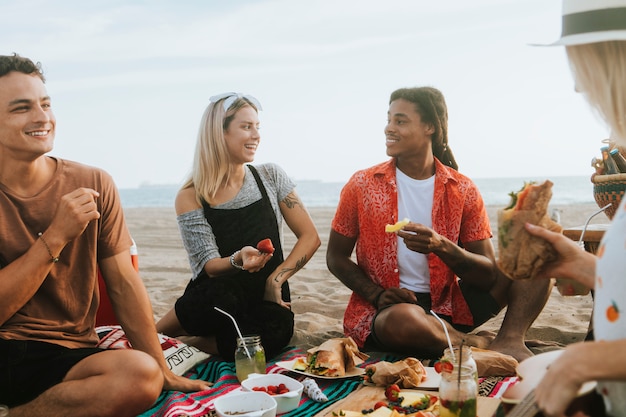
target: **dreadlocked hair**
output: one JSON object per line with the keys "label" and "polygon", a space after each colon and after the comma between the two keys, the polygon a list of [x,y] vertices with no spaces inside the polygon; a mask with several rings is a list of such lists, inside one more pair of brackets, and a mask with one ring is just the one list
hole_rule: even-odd
{"label": "dreadlocked hair", "polygon": [[433,155],[443,164],[458,171],[458,166],[448,143],[448,117],[447,108],[443,94],[438,89],[431,87],[415,87],[413,88],[402,88],[392,92],[389,102],[390,103],[398,99],[402,99],[413,103],[417,112],[424,123],[431,124],[434,128],[434,132],[432,136],[432,145]]}

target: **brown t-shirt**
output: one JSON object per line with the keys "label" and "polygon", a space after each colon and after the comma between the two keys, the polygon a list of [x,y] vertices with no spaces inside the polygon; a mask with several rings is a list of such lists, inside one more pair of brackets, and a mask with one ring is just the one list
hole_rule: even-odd
{"label": "brown t-shirt", "polygon": [[97,279],[97,261],[129,250],[132,240],[126,226],[117,189],[110,175],[102,170],[62,159],[56,158],[57,168],[53,178],[47,186],[35,196],[25,198],[15,195],[0,183],[0,257],[4,264],[10,263],[23,254],[36,242],[39,232],[44,232],[51,223],[59,201],[62,196],[80,187],[93,188],[101,194],[96,200],[101,217],[90,222],[83,233],[65,246],[59,256],[60,260],[53,265],[50,272],[34,296],[6,322],[0,326],[0,339],[39,340],[74,348],[94,346],[98,340],[95,331],[95,317],[99,302]]}

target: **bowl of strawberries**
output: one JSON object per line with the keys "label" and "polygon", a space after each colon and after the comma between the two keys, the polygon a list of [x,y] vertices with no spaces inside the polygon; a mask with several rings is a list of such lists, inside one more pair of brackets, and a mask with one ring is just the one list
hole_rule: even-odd
{"label": "bowl of strawberries", "polygon": [[281,374],[262,374],[252,373],[241,383],[243,391],[256,391],[265,392],[274,398],[277,404],[277,414],[280,414],[291,411],[298,407],[302,394],[304,388],[302,383],[295,379]]}

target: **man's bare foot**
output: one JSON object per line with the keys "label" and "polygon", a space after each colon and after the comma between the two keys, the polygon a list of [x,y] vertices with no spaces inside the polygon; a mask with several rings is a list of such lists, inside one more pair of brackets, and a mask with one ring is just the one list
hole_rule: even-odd
{"label": "man's bare foot", "polygon": [[467,334],[464,339],[466,345],[473,346],[478,348],[487,349],[490,344],[491,344],[495,337],[493,334],[488,334],[491,332],[480,332],[476,334]]}
{"label": "man's bare foot", "polygon": [[487,348],[501,353],[509,355],[516,359],[519,363],[520,362],[535,355],[533,353],[526,345],[522,344],[504,343],[498,340],[494,340]]}

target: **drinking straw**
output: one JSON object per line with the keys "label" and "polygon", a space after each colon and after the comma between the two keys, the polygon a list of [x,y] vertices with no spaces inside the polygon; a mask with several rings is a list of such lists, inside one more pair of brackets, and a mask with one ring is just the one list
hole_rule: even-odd
{"label": "drinking straw", "polygon": [[233,316],[228,313],[225,311],[217,307],[214,307],[214,309],[229,317],[232,321],[234,325],[238,335],[241,340],[242,340],[244,349],[248,358],[252,359],[250,354],[247,348],[247,345],[243,341],[243,337],[236,321]]}
{"label": "drinking straw", "polygon": [[456,361],[455,356],[455,355],[449,334],[446,326],[442,319],[431,309],[430,311],[433,316],[440,322],[444,330],[450,350],[453,361]]}
{"label": "drinking straw", "polygon": [[462,356],[463,348],[465,341],[466,340],[462,339],[461,342],[459,350],[458,374],[457,389],[457,401],[459,401],[460,394],[461,388],[460,390],[461,378],[462,364],[463,364],[462,360]]}
{"label": "drinking straw", "polygon": [[579,246],[582,246],[584,241],[583,238],[589,223],[593,217],[594,217],[605,210],[613,204],[611,202],[600,209],[593,213],[587,218],[586,222],[583,227],[578,243]]}

